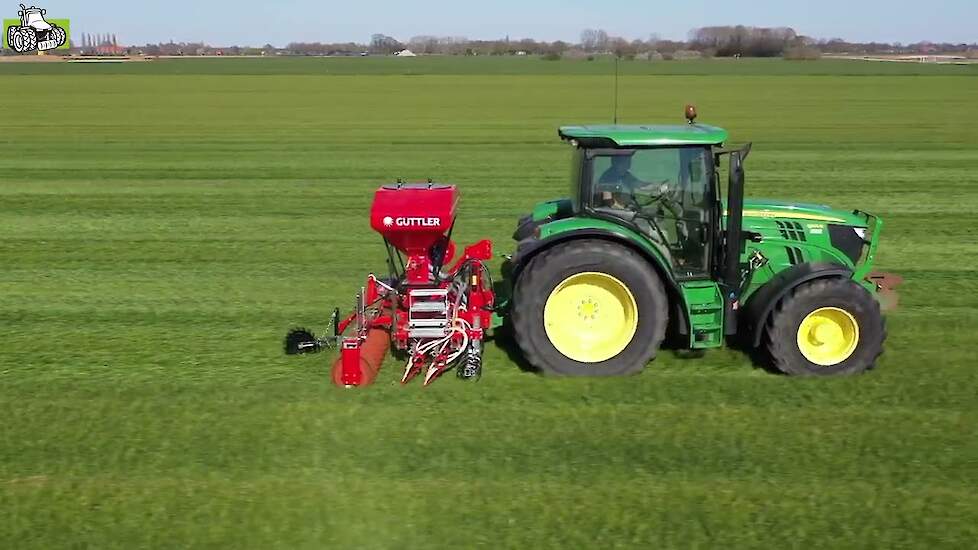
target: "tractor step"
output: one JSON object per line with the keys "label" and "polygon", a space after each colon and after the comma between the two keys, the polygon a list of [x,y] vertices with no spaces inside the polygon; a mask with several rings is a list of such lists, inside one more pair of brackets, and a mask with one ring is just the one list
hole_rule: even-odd
{"label": "tractor step", "polygon": [[723,320],[724,306],[723,297],[717,284],[713,281],[689,281],[681,283],[681,287],[685,301],[690,324],[690,346],[694,349],[702,349],[719,347],[723,344],[724,327]]}

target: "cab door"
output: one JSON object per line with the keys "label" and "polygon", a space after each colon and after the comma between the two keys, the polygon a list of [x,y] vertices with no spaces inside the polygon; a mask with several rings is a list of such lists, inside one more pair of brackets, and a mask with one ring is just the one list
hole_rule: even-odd
{"label": "cab door", "polygon": [[632,222],[653,240],[668,249],[671,262],[677,277],[683,279],[709,278],[716,200],[713,188],[712,157],[708,148],[697,146],[685,147],[667,147],[602,151],[593,154],[588,173],[591,183],[591,205],[600,211],[620,211],[632,218]]}

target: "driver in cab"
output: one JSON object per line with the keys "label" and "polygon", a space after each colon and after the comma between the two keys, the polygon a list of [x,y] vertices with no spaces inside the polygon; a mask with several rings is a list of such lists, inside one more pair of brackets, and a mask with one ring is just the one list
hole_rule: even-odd
{"label": "driver in cab", "polygon": [[622,209],[640,209],[638,198],[642,196],[646,205],[652,201],[653,197],[668,190],[668,186],[665,181],[657,191],[653,183],[642,181],[631,173],[632,155],[616,155],[611,157],[611,165],[599,178],[597,187],[600,193],[600,204],[609,208]]}

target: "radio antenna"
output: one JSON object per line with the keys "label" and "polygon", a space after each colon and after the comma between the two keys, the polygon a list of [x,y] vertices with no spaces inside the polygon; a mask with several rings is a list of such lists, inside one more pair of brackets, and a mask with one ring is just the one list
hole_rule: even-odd
{"label": "radio antenna", "polygon": [[618,90],[619,82],[619,61],[620,57],[616,54],[615,58],[614,81],[614,104],[613,123],[616,124],[618,123],[618,106],[619,94]]}

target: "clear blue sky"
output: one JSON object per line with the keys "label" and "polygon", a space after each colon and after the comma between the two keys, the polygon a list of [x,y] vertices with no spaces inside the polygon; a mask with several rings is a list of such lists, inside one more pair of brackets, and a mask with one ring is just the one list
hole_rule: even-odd
{"label": "clear blue sky", "polygon": [[[91,32],[115,33],[121,43],[130,44],[165,41],[203,41],[213,45],[261,45],[267,42],[280,47],[292,41],[367,42],[372,33],[381,32],[403,40],[422,34],[462,36],[475,39],[518,38],[577,41],[583,28],[601,28],[613,35],[646,39],[652,32],[663,38],[684,39],[691,28],[709,25],[743,24],[757,26],[788,26],[805,35],[824,38],[840,37],[851,40],[913,43],[921,40],[978,43],[978,0],[904,1],[823,0],[815,2],[756,0],[721,1],[587,0],[437,0],[431,1],[353,0],[330,1],[294,0],[256,2],[221,0],[124,1],[120,0],[34,0],[52,16],[72,19],[72,33]],[[9,0],[5,17],[16,16],[17,0]]]}

